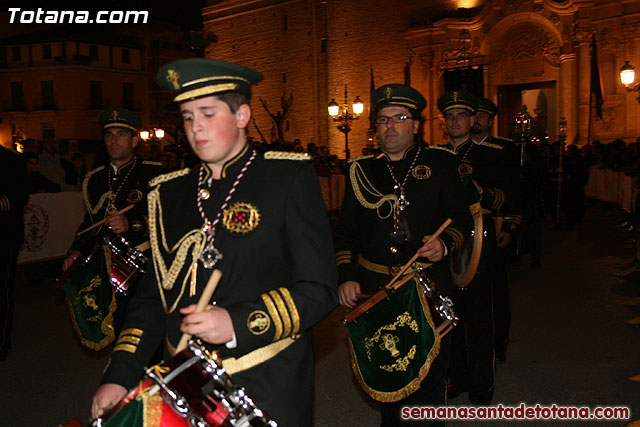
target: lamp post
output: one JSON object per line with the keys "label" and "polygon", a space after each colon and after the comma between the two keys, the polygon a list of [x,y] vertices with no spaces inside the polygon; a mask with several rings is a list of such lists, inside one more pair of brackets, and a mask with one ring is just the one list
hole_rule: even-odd
{"label": "lamp post", "polygon": [[[634,84],[635,78],[635,67],[630,64],[630,61],[625,61],[625,63],[620,69],[620,79],[622,84],[624,85],[627,92],[640,92],[640,83]],[[640,96],[636,99],[640,104]]]}
{"label": "lamp post", "polygon": [[347,86],[345,83],[345,101],[341,112],[340,107],[333,97],[328,106],[328,111],[334,122],[340,123],[337,127],[345,136],[345,157],[348,162],[350,155],[348,140],[348,134],[351,130],[352,121],[357,120],[364,109],[364,105],[357,95],[352,105],[352,109],[353,113],[349,112],[348,107],[348,97]]}
{"label": "lamp post", "polygon": [[516,135],[519,140],[520,150],[520,165],[524,166],[526,151],[527,147],[526,146],[529,142],[531,127],[531,118],[527,110],[526,105],[523,105],[521,111],[516,115],[515,124],[515,130],[514,135]]}

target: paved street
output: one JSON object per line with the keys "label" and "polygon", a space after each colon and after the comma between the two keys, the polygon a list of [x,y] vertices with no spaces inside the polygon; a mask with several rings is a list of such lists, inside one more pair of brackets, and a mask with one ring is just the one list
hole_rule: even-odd
{"label": "paved street", "polygon": [[[624,305],[640,295],[640,272],[621,280],[614,275],[633,257],[633,249],[624,246],[630,237],[617,227],[620,216],[591,207],[584,222],[570,231],[547,228],[544,233],[542,268],[532,268],[526,256],[520,262],[510,266],[513,324],[507,362],[496,364],[497,380],[494,404],[514,405],[525,404],[596,406],[629,406],[632,411],[631,421],[640,419],[640,383],[628,381],[629,376],[640,374],[640,329],[625,322],[640,316],[640,305]],[[16,307],[12,349],[7,360],[0,363],[0,426],[55,426],[72,418],[88,419],[89,403],[108,355],[81,349],[74,335],[62,292],[52,285],[56,263],[49,263],[28,274],[25,268],[19,275],[16,291]],[[316,345],[316,426],[375,426],[379,422],[375,404],[363,396],[351,374],[347,351],[345,330],[341,323],[344,312],[339,307],[314,330]],[[449,403],[456,406],[469,404],[464,394]],[[598,425],[590,422],[554,423],[560,425]],[[28,281],[26,277],[46,277],[40,284]],[[508,425],[549,425],[541,422],[512,423]],[[601,425],[623,425],[627,422],[610,421]],[[476,424],[457,421],[448,424],[454,426]],[[493,421],[481,425],[500,424]]]}

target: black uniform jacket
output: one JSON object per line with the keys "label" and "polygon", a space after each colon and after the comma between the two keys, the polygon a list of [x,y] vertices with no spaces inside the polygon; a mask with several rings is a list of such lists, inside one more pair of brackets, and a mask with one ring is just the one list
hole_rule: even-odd
{"label": "black uniform jacket", "polygon": [[[510,180],[510,169],[509,160],[505,151],[500,145],[485,142],[475,143],[470,139],[457,148],[457,158],[461,178],[466,173],[470,173],[475,181],[482,187],[483,191],[481,199],[481,205],[485,213],[496,215],[506,212],[513,212],[516,206],[516,200],[514,193],[515,183]],[[452,144],[447,144],[446,148],[453,150]]]}
{"label": "black uniform jacket", "polygon": [[522,223],[525,203],[521,172],[521,153],[519,147],[510,139],[499,137],[488,136],[485,142],[502,146],[507,160],[508,175],[513,201],[507,204],[508,208],[503,214],[504,221],[501,230],[513,233],[519,230]]}
{"label": "black uniform jacket", "polygon": [[[135,246],[148,239],[147,210],[146,197],[149,181],[162,172],[162,165],[157,162],[133,160],[118,168],[118,172],[109,174],[109,166],[102,166],[91,171],[87,174],[83,183],[83,193],[87,214],[78,229],[80,231],[105,218],[109,201],[110,190],[117,194],[115,200],[115,209],[120,210],[133,203],[135,207],[124,214],[128,221],[129,231],[121,234],[127,241]],[[89,232],[78,237],[71,246],[71,250],[78,250],[86,256],[95,243],[94,233]],[[113,182],[111,187],[109,181],[110,176]]]}
{"label": "black uniform jacket", "polygon": [[[310,328],[327,314],[337,303],[336,278],[330,230],[317,179],[310,162],[281,159],[283,153],[257,154],[237,186],[216,228],[215,246],[224,256],[214,267],[222,271],[222,278],[213,297],[216,305],[229,311],[238,345],[230,350],[224,345],[206,345],[210,349],[219,351],[222,359],[233,358],[238,359],[258,349],[269,354],[266,361],[232,374],[232,382],[244,386],[257,405],[282,426],[306,426],[312,423],[313,379],[313,358]],[[153,181],[149,197],[150,236],[154,265],[147,270],[130,305],[123,330],[102,381],[132,387],[141,376],[158,345],[163,341],[171,351],[180,341],[181,308],[196,303],[212,272],[194,261],[204,237],[201,231],[203,221],[196,205],[199,171],[199,167],[162,175]],[[221,180],[210,179],[210,170],[205,166],[204,187],[210,194],[201,204],[208,219],[213,222],[238,175],[253,152],[248,145],[239,155],[224,166]],[[190,268],[197,266],[195,293],[191,293]],[[276,354],[272,349],[281,344],[288,345]]]}
{"label": "black uniform jacket", "polygon": [[[404,214],[409,233],[408,243],[397,245],[392,241],[391,234],[393,230],[394,182],[386,164],[391,163],[397,179],[402,182],[416,155],[417,145],[408,150],[402,160],[392,163],[386,155],[353,160],[348,169],[341,215],[335,230],[336,263],[338,267],[340,284],[350,280],[359,282],[363,293],[373,292],[391,278],[377,270],[382,266],[396,266],[405,264],[422,244],[423,237],[434,233],[448,217],[455,222],[440,236],[450,255],[460,248],[465,238],[470,234],[471,218],[457,171],[455,156],[437,147],[429,147],[423,144],[421,152],[409,174],[406,184],[406,197],[409,202]],[[442,294],[449,294],[451,286],[450,272],[446,262],[438,262],[428,269]],[[427,259],[418,259],[419,262],[429,263]],[[392,253],[393,246],[398,252]]]}

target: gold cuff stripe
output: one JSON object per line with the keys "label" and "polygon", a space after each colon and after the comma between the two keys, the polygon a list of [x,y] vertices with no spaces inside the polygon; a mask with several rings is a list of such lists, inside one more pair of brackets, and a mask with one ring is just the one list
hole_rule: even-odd
{"label": "gold cuff stripe", "polygon": [[143,330],[136,328],[130,328],[123,330],[120,334],[120,336],[127,335],[132,335],[141,337],[143,334]]}
{"label": "gold cuff stripe", "polygon": [[492,209],[497,209],[501,208],[504,203],[505,198],[505,194],[502,190],[495,188],[494,191],[494,199]]}
{"label": "gold cuff stripe", "polygon": [[261,296],[271,318],[272,318],[275,328],[274,341],[279,340],[282,336],[282,322],[278,314],[278,312],[272,299],[268,294],[262,294]]}
{"label": "gold cuff stripe", "polygon": [[341,260],[336,262],[336,266],[339,266],[343,264],[350,264],[350,259],[344,259],[346,260]]}
{"label": "gold cuff stripe", "polygon": [[504,220],[506,222],[511,222],[515,223],[520,224],[522,223],[523,217],[520,215],[505,215]]}
{"label": "gold cuff stripe", "polygon": [[123,336],[121,335],[118,340],[117,343],[117,344],[126,343],[137,345],[139,344],[140,340],[140,338],[131,336]]}
{"label": "gold cuff stripe", "polygon": [[282,294],[289,310],[290,315],[293,322],[293,327],[292,334],[297,334],[300,329],[300,316],[294,301],[290,294],[289,290],[286,288],[279,288],[280,293]]}
{"label": "gold cuff stripe", "polygon": [[276,290],[269,291],[269,295],[275,303],[277,309],[283,322],[283,328],[282,337],[287,337],[291,335],[291,327],[292,329],[291,319],[283,301],[281,297]]}
{"label": "gold cuff stripe", "polygon": [[119,344],[115,346],[114,351],[114,352],[119,351],[123,351],[135,354],[137,347],[133,345],[127,344]]}
{"label": "gold cuff stripe", "polygon": [[222,365],[227,373],[230,375],[249,369],[272,358],[295,342],[295,339],[291,338],[286,338],[257,349],[243,356],[238,359],[234,358],[227,358],[222,361]]}
{"label": "gold cuff stripe", "polygon": [[216,93],[235,90],[239,85],[236,83],[222,83],[224,84],[212,85],[207,86],[197,89],[195,89],[184,92],[174,98],[174,102],[181,102],[181,101],[197,97],[214,94]]}
{"label": "gold cuff stripe", "polygon": [[448,228],[450,229],[445,230],[444,234],[447,234],[453,241],[453,245],[454,247],[448,249],[452,251],[461,247],[462,247],[464,241],[464,237],[462,233],[457,229],[453,228]]}

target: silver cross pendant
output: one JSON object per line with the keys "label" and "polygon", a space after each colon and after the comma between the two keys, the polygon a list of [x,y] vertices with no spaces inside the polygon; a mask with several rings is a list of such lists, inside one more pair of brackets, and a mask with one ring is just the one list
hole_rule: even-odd
{"label": "silver cross pendant", "polygon": [[198,258],[206,269],[212,269],[223,257],[222,253],[218,249],[214,247],[213,242],[209,242],[200,254]]}
{"label": "silver cross pendant", "polygon": [[407,208],[406,207],[410,205],[410,203],[406,198],[404,191],[401,191],[398,200],[397,204],[399,209],[402,211],[403,211]]}

